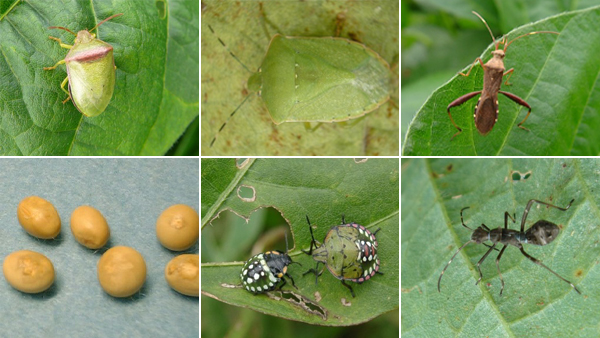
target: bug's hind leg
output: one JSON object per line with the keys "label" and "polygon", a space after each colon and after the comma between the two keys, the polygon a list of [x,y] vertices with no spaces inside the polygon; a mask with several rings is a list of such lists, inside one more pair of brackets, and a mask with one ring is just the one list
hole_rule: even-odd
{"label": "bug's hind leg", "polygon": [[504,251],[507,247],[508,245],[505,244],[504,246],[497,257],[496,262],[497,268],[501,282],[501,287],[500,296],[502,296],[502,293],[505,285],[503,279],[499,266],[499,262]]}
{"label": "bug's hind leg", "polygon": [[542,262],[526,253],[522,247],[521,246],[520,250],[524,256],[531,260],[533,262],[543,267],[552,273],[556,276],[570,285],[577,293],[581,294],[581,293],[574,284],[562,277],[542,263]]}

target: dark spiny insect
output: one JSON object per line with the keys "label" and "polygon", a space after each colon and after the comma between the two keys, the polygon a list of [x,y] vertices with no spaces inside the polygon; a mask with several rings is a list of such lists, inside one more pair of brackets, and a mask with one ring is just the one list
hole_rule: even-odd
{"label": "dark spiny insect", "polygon": [[328,232],[322,244],[318,246],[313,234],[312,227],[307,215],[306,217],[309,227],[312,240],[309,251],[301,250],[312,256],[317,263],[314,269],[307,270],[303,275],[313,272],[316,276],[316,283],[323,270],[318,271],[319,264],[324,263],[333,276],[340,280],[342,284],[350,290],[352,297],[355,297],[352,287],[344,282],[347,280],[360,284],[372,278],[376,273],[383,274],[379,269],[380,262],[377,253],[378,243],[375,236],[380,229],[378,229],[373,233],[361,225],[354,223],[346,223],[342,214],[342,225],[333,226]]}
{"label": "dark spiny insect", "polygon": [[[524,251],[522,244],[530,244],[542,246],[550,243],[558,236],[560,229],[557,224],[544,220],[539,220],[524,232],[524,227],[526,219],[531,207],[534,202],[564,211],[570,208],[574,200],[571,200],[569,204],[564,208],[560,207],[537,200],[532,199],[528,203],[522,217],[520,231],[508,229],[508,217],[515,223],[515,216],[510,216],[508,212],[505,212],[505,223],[504,228],[499,227],[491,230],[484,224],[474,230],[467,226],[463,220],[463,211],[469,207],[463,208],[460,213],[462,226],[474,231],[470,240],[458,249],[441,273],[438,282],[438,289],[439,293],[441,280],[445,271],[456,256],[465,246],[471,243],[482,244],[490,248],[479,261],[476,266],[480,276],[476,283],[476,286],[483,278],[480,266],[485,259],[499,243],[504,245],[499,254],[496,260],[497,268],[502,285],[500,295],[501,297],[504,287],[504,281],[499,266],[499,262],[505,249],[510,245],[517,247],[524,256],[536,264],[540,265],[571,286],[576,292],[580,293],[576,286],[569,281],[559,275],[541,262]],[[492,246],[482,243],[486,241],[492,241]]]}
{"label": "dark spiny insect", "polygon": [[[522,125],[527,119],[531,112],[531,108],[526,101],[514,94],[500,90],[502,80],[504,76],[510,74],[504,85],[510,85],[508,81],[514,70],[513,68],[505,72],[503,60],[509,45],[516,40],[530,35],[546,33],[556,34],[560,33],[547,31],[539,31],[537,32],[531,32],[517,37],[507,43],[507,37],[503,38],[496,43],[495,49],[492,53],[493,57],[485,65],[481,58],[477,58],[467,73],[459,73],[463,76],[468,76],[475,65],[478,61],[484,71],[484,81],[482,90],[466,94],[458,98],[448,105],[447,111],[451,121],[458,131],[452,136],[451,140],[463,131],[454,121],[450,112],[450,108],[461,105],[477,95],[481,94],[474,111],[474,116],[475,124],[480,134],[485,135],[491,131],[497,121],[499,111],[498,106],[498,93],[501,93],[518,104],[528,108],[528,112],[526,116],[518,125],[519,128],[526,130]],[[486,22],[479,14],[473,11],[473,13],[481,19],[486,26],[492,37],[493,41],[495,41],[493,34]],[[504,45],[504,49],[499,49],[500,44]]]}
{"label": "dark spiny insect", "polygon": [[287,243],[287,234],[286,237],[286,253],[276,250],[258,254],[249,259],[244,265],[240,274],[243,286],[248,291],[257,294],[274,290],[282,280],[283,282],[279,287],[280,290],[286,283],[285,275],[291,280],[293,286],[297,289],[293,279],[287,272],[287,266],[293,263],[301,265],[300,263],[292,261],[291,257],[287,254],[288,250]]}

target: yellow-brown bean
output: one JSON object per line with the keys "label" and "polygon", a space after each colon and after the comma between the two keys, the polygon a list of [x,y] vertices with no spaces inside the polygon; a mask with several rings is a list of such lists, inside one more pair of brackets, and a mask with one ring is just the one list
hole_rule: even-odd
{"label": "yellow-brown bean", "polygon": [[116,246],[106,251],[101,257],[97,266],[97,271],[99,282],[103,289],[110,295],[116,297],[128,297],[140,290],[144,283],[146,278],[146,265],[143,257],[139,252],[132,248],[124,246]]}
{"label": "yellow-brown bean", "polygon": [[187,205],[179,204],[170,207],[163,211],[157,221],[156,228],[157,236],[162,245],[167,248],[174,251],[182,251],[191,247],[197,241],[199,234],[199,217],[197,212]]}
{"label": "yellow-brown bean", "polygon": [[165,278],[169,285],[176,291],[184,295],[199,297],[199,254],[182,254],[172,259],[165,267]]}
{"label": "yellow-brown bean", "polygon": [[47,257],[37,252],[26,250],[20,250],[12,253],[5,258],[3,264],[3,274],[10,285],[14,288],[25,293],[38,293],[46,290],[54,283],[55,274],[53,265]]}
{"label": "yellow-brown bean", "polygon": [[106,220],[102,214],[96,209],[90,206],[80,206],[72,212],[70,224],[72,233],[78,242],[84,246],[91,249],[97,249],[103,247],[107,242],[110,236],[110,230]]}
{"label": "yellow-brown bean", "polygon": [[49,201],[37,196],[30,196],[22,200],[19,204],[17,210],[17,214],[19,222],[24,229],[32,236],[44,239],[51,239],[56,237],[60,233],[61,227],[61,221],[58,213],[54,206]]}

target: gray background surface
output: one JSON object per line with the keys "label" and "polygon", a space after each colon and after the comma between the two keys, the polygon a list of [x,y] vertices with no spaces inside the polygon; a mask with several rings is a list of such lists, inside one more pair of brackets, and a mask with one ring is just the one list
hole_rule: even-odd
{"label": "gray background surface", "polygon": [[[163,277],[166,263],[179,254],[163,248],[156,238],[155,229],[156,220],[162,211],[173,204],[186,204],[199,211],[199,159],[167,159],[61,159],[49,158],[45,159],[0,159],[0,260],[15,251],[26,249],[42,253],[52,261],[56,274],[55,284],[48,290],[35,296],[14,290],[0,275],[0,337],[197,337],[199,330],[199,298],[181,295],[170,288]],[[96,269],[97,262],[107,246],[132,246],[144,256],[147,267],[147,277],[145,285],[139,293],[129,298],[117,299],[106,294],[98,283]],[[17,205],[24,197],[38,195],[54,204],[62,220],[61,234],[55,240],[41,240],[28,235],[19,224],[16,215]],[[90,205],[101,211],[108,222],[111,230],[111,238],[106,247],[96,251],[87,249],[76,242],[70,230],[70,214],[79,205]],[[197,244],[184,253],[199,253]]]}

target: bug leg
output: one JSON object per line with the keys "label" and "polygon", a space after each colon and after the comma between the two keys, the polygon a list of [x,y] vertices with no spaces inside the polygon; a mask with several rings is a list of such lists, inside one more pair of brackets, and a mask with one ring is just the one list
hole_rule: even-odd
{"label": "bug leg", "polygon": [[[536,264],[537,264],[543,267],[552,273],[556,276],[570,285],[577,293],[581,294],[581,293],[574,284],[562,277],[558,274],[549,268],[540,261],[537,259],[531,256],[524,251],[523,247],[520,247],[520,250],[525,257],[526,257]],[[562,208],[557,208],[562,210]],[[547,203],[542,203],[545,204]]]}
{"label": "bug leg", "polygon": [[277,288],[280,290],[282,290],[283,286],[286,285],[287,282],[286,282],[285,278],[282,278],[282,282],[283,280],[282,284]]}
{"label": "bug leg", "polygon": [[527,119],[531,112],[531,108],[528,103],[519,97],[511,93],[506,92],[502,91],[498,91],[516,103],[525,107],[528,108],[528,112],[526,116],[518,125],[519,128],[529,131],[527,128],[522,126],[522,125]]}
{"label": "bug leg", "polygon": [[61,47],[66,49],[70,49],[74,46],[71,45],[65,44],[61,41],[61,39],[55,37],[49,36],[49,39],[57,41]]}
{"label": "bug leg", "polygon": [[311,236],[311,242],[309,251],[304,250],[302,249],[301,251],[307,254],[312,255],[313,245],[314,243],[315,249],[317,248],[313,233],[312,227],[309,219],[307,215],[306,214],[306,219],[309,226],[309,228]]}
{"label": "bug leg", "polygon": [[514,224],[516,221],[515,217],[516,215],[517,214],[513,214],[512,218],[508,212],[505,212],[505,227],[503,228],[508,229],[508,218],[510,218],[513,222]]}
{"label": "bug leg", "polygon": [[[351,286],[347,284],[346,284],[344,279],[341,279],[341,283],[350,290],[352,297],[355,298],[355,295]],[[345,275],[344,274],[344,266],[342,266],[341,272],[341,276]]]}
{"label": "bug leg", "polygon": [[314,269],[310,269],[302,274],[304,275],[303,276],[307,274],[312,272],[313,273],[316,275],[315,282],[315,284],[318,284],[318,278],[322,273],[324,271],[319,272],[318,269],[318,265],[322,262],[317,262],[316,267]]}
{"label": "bug leg", "polygon": [[514,68],[509,69],[511,70],[506,71],[503,75],[504,76],[509,75],[504,84],[509,86],[513,84],[508,82],[508,81],[512,75],[514,71]]}
{"label": "bug leg", "polygon": [[310,122],[304,122],[305,131],[306,130],[312,132],[316,131],[322,124],[321,122],[316,123],[314,127],[312,126]]}
{"label": "bug leg", "polygon": [[494,248],[496,244],[495,242],[490,248],[484,255],[476,265],[477,268],[479,273],[480,277],[476,283],[475,285],[476,285],[481,281],[483,276],[480,267],[481,263],[484,261]]}
{"label": "bug leg", "polygon": [[497,257],[496,262],[497,268],[501,282],[501,287],[500,296],[502,296],[502,294],[504,287],[504,283],[503,279],[499,266],[499,261],[504,251],[507,247],[509,245],[505,244]]}
{"label": "bug leg", "polygon": [[373,231],[373,236],[375,236],[381,229],[382,228],[378,228],[374,233]]}
{"label": "bug leg", "polygon": [[66,94],[67,92],[68,97],[64,100],[61,102],[64,104],[71,99],[71,95],[70,95],[69,91],[68,91],[64,88],[68,82],[68,77],[66,77],[61,83],[61,88]]}
{"label": "bug leg", "polygon": [[485,69],[485,67],[483,61],[482,62],[481,58],[477,58],[473,63],[470,68],[466,75],[465,73],[460,72],[459,74],[463,76],[469,76],[470,73],[473,68],[477,62],[479,62],[481,66],[481,67]]}
{"label": "bug leg", "polygon": [[523,214],[521,224],[521,232],[524,232],[524,226],[530,209],[534,202],[551,207],[564,211],[568,210],[574,201],[574,199],[571,200],[568,205],[564,208],[559,207],[545,202],[533,199],[528,201],[528,203]]}
{"label": "bug leg", "polygon": [[54,70],[58,65],[63,64],[65,63],[64,59],[59,61],[53,66],[51,67],[45,67],[42,69],[47,70]]}
{"label": "bug leg", "polygon": [[349,289],[353,298],[355,298],[355,295],[351,286],[347,284],[346,284],[344,280],[341,280],[342,285],[343,285]]}
{"label": "bug leg", "polygon": [[296,287],[295,283],[292,277],[290,277],[292,276],[286,273],[285,276],[288,276],[286,277],[290,278],[292,285],[294,288],[298,289],[298,287]]}
{"label": "bug leg", "polygon": [[452,117],[450,112],[450,108],[461,105],[466,102],[470,99],[477,95],[481,94],[482,91],[478,91],[476,92],[472,92],[464,95],[458,98],[449,104],[447,108],[447,112],[453,125],[459,131],[453,135],[451,139],[451,140],[455,137],[462,132],[462,130],[454,121]]}

